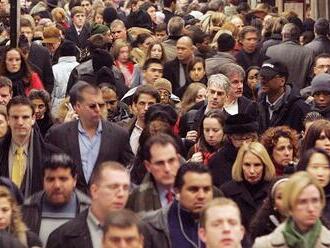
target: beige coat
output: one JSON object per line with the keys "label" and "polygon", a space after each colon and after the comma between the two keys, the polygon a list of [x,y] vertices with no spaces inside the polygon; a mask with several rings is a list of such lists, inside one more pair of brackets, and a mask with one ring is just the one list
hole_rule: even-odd
{"label": "beige coat", "polygon": [[[260,237],[256,239],[253,248],[289,248],[286,244],[282,231],[284,230],[285,223],[283,223],[274,230],[271,234]],[[318,239],[315,247],[310,247],[313,248],[326,248],[326,247],[330,248],[330,232],[326,227],[322,226],[321,233],[319,239]]]}

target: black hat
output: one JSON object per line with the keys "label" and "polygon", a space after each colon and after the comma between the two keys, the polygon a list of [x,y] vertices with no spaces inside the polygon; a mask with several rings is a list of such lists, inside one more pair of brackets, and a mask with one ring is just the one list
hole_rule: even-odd
{"label": "black hat", "polygon": [[60,46],[59,49],[59,53],[60,57],[69,56],[76,56],[77,54],[77,49],[75,45],[72,41],[68,40],[64,40]]}
{"label": "black hat", "polygon": [[274,59],[267,59],[262,65],[259,74],[262,77],[266,79],[271,79],[275,77],[277,75],[283,76],[287,78],[288,76],[288,71],[286,66],[282,63],[281,62]]}
{"label": "black hat", "polygon": [[155,104],[149,107],[145,115],[145,123],[149,123],[153,120],[157,119],[159,117],[168,121],[171,126],[174,126],[177,120],[178,115],[177,114],[174,108],[170,105],[166,104],[162,104],[158,103],[159,104]]}
{"label": "black hat", "polygon": [[103,12],[103,18],[105,23],[110,24],[116,19],[118,19],[118,15],[116,9],[112,7],[106,7]]}
{"label": "black hat", "polygon": [[235,114],[237,115],[232,115],[227,118],[225,122],[224,129],[224,133],[229,134],[241,134],[253,132],[257,132],[259,127],[257,122],[247,114]]}

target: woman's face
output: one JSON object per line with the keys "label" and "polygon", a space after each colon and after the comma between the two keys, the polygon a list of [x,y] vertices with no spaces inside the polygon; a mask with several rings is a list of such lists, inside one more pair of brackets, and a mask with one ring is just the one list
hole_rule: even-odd
{"label": "woman's face", "polygon": [[324,149],[325,150],[330,154],[330,137],[327,137],[324,131],[322,131],[319,138],[315,141],[315,147]]}
{"label": "woman's face", "polygon": [[95,16],[94,21],[96,24],[103,24],[103,15],[97,13]]}
{"label": "woman's face", "polygon": [[149,47],[154,40],[154,38],[152,37],[148,37],[144,42],[142,45],[142,49],[145,53],[145,55]]}
{"label": "woman's face", "polygon": [[127,63],[129,59],[129,47],[125,46],[126,47],[122,47],[119,52],[118,58],[119,62],[123,63]]}
{"label": "woman's face", "polygon": [[259,70],[255,69],[251,69],[248,74],[247,82],[248,86],[251,90],[255,90],[258,82],[258,78]]}
{"label": "woman's face", "polygon": [[262,179],[263,174],[264,166],[260,158],[250,152],[246,152],[243,157],[243,163],[242,167],[244,179],[251,184],[255,184],[261,181]]}
{"label": "woman's face", "polygon": [[12,207],[8,199],[3,197],[1,198],[0,199],[0,230],[4,230],[4,229],[8,228],[11,222],[12,212]]}
{"label": "woman's face", "polygon": [[285,215],[283,209],[282,194],[284,186],[286,182],[284,181],[277,185],[274,196],[274,208],[276,208],[276,212],[277,211],[283,216]]}
{"label": "woman's face", "polygon": [[203,122],[203,132],[205,139],[205,140],[210,146],[214,147],[219,146],[220,142],[222,141],[224,133],[223,132],[223,128],[219,122],[216,118],[205,118]]}
{"label": "woman's face", "polygon": [[36,119],[38,120],[43,119],[47,109],[46,106],[46,105],[42,99],[33,99],[32,102],[33,105],[35,110]]}
{"label": "woman's face", "polygon": [[147,11],[147,12],[149,15],[153,23],[156,23],[156,8],[152,6],[153,7],[149,7]]}
{"label": "woman's face", "polygon": [[0,114],[0,138],[1,138],[7,133],[8,127],[7,122],[4,115]]}
{"label": "woman's face", "polygon": [[11,73],[15,73],[19,71],[21,67],[21,57],[19,52],[15,50],[11,49],[13,50],[9,50],[7,53],[5,62],[6,64],[7,71]]}
{"label": "woman's face", "polygon": [[289,138],[284,137],[280,137],[277,142],[274,148],[273,149],[272,157],[274,162],[276,166],[284,166],[288,165],[292,160],[293,162],[293,147],[291,143]]}
{"label": "woman's face", "polygon": [[205,100],[206,98],[206,92],[207,92],[205,88],[200,88],[202,89],[199,89],[197,94],[196,97],[195,102],[197,103]]}
{"label": "woman's face", "polygon": [[160,59],[161,61],[162,57],[162,48],[159,44],[155,44],[155,46],[154,44],[150,51],[150,57],[153,58]]}
{"label": "woman's face", "polygon": [[324,187],[328,185],[330,180],[330,166],[329,162],[326,157],[326,156],[321,153],[314,153],[310,158],[307,167],[307,172],[308,172],[316,178],[321,186]]}
{"label": "woman's face", "polygon": [[189,73],[190,77],[191,78],[193,82],[200,82],[205,75],[205,70],[203,64],[204,63],[199,62],[197,63],[196,63],[190,71]]}

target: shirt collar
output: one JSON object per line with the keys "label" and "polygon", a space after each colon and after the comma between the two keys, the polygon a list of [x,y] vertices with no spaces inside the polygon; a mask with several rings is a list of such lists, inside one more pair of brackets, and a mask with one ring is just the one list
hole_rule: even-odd
{"label": "shirt collar", "polygon": [[268,96],[267,94],[266,97],[266,102],[269,107],[274,110],[279,108],[280,107],[282,103],[282,99],[284,98],[285,92],[275,101],[276,102],[270,103]]}
{"label": "shirt collar", "polygon": [[[84,134],[88,133],[86,131],[83,127],[80,120],[78,122],[78,129],[79,133]],[[96,130],[96,134],[100,134],[102,131],[103,130],[102,125],[102,121],[100,120],[98,124],[98,126]]]}
{"label": "shirt collar", "polygon": [[90,208],[89,207],[87,218],[90,222],[95,228],[100,229],[102,228],[102,224],[100,222],[92,212]]}

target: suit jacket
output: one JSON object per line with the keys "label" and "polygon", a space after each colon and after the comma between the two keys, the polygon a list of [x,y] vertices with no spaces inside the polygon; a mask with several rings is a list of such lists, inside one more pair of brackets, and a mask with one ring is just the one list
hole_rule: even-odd
{"label": "suit jacket", "polygon": [[[25,197],[26,197],[35,193],[43,189],[42,170],[43,163],[45,159],[53,153],[60,152],[57,148],[51,145],[44,142],[36,126],[34,129],[33,138],[32,145],[33,143],[32,172],[32,176],[30,188],[30,192],[25,193]],[[8,158],[11,141],[11,132],[8,132],[2,140],[0,140],[0,176],[10,178],[9,171]],[[22,184],[24,186],[24,180]]]}
{"label": "suit jacket", "polygon": [[[168,79],[171,83],[172,85],[172,89],[174,94],[177,94],[179,89],[180,89],[180,63],[178,59],[176,57],[175,59],[164,64],[164,78]],[[186,84],[188,80],[188,79],[186,76]],[[185,69],[184,67],[184,71],[186,71]]]}
{"label": "suit jacket", "polygon": [[[114,123],[102,120],[102,125],[101,144],[98,156],[95,165],[96,166],[105,161],[116,161],[126,166],[130,165],[133,159],[133,154],[129,142],[128,133],[123,129]],[[77,188],[85,193],[88,193],[88,183],[85,179],[82,167],[81,156],[79,145],[78,130],[78,122],[77,120],[52,127],[48,132],[46,136],[46,140],[59,148],[64,152],[71,156],[78,166],[78,173]]]}
{"label": "suit jacket", "polygon": [[46,247],[49,248],[93,248],[92,242],[90,234],[88,227],[87,222],[88,209],[81,213],[74,219],[68,222],[61,226],[51,233],[48,239]]}
{"label": "suit jacket", "polygon": [[54,86],[54,79],[50,55],[47,49],[44,47],[34,43],[32,43],[30,49],[30,51],[28,57],[28,61],[38,68],[36,71],[40,77],[43,83],[44,87],[47,92],[51,94]]}
{"label": "suit jacket", "polygon": [[75,43],[75,45],[81,49],[82,49],[86,48],[88,39],[91,35],[91,29],[88,25],[84,25],[80,33],[80,35],[79,36],[76,29],[73,24],[66,32],[65,34],[65,38]]}

